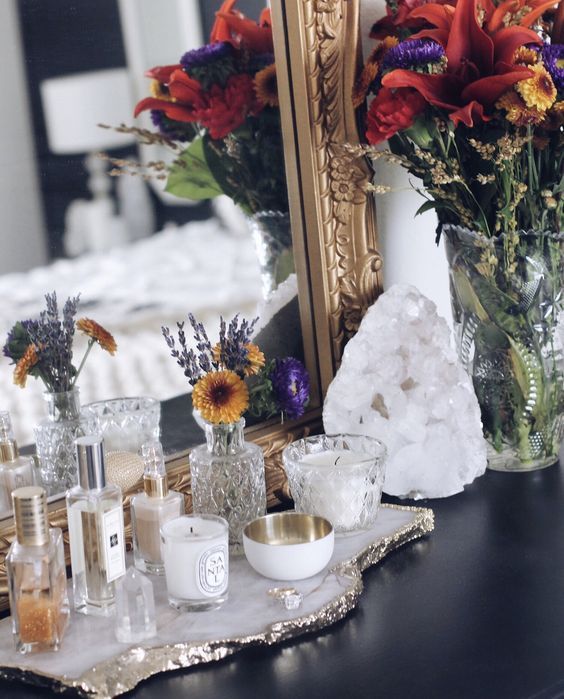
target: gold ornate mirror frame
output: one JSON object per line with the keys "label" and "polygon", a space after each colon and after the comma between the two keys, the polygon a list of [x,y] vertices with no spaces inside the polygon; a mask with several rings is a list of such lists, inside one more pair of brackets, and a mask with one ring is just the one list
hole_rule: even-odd
{"label": "gold ornate mirror frame", "polygon": [[[315,404],[319,405],[339,363],[346,340],[354,333],[365,311],[381,291],[381,258],[378,249],[373,206],[364,193],[363,187],[370,179],[369,167],[361,161],[352,166],[340,156],[339,144],[358,142],[357,119],[350,99],[359,61],[358,17],[360,0],[271,0],[278,84],[284,137],[286,165],[300,302],[300,309],[306,357],[314,358],[318,376],[311,382],[318,387]],[[301,420],[285,424],[271,422],[248,429],[247,436],[263,448],[266,460],[268,500],[270,506],[288,497],[286,479],[280,463],[281,450],[291,441],[321,427],[321,408],[309,410]],[[0,524],[0,610],[8,605],[5,556],[15,534],[11,519]],[[190,501],[190,479],[186,451],[167,459],[171,487],[182,490]],[[63,499],[50,506],[50,522],[66,530],[66,511]],[[125,499],[127,521],[129,499],[133,492],[127,492]]]}

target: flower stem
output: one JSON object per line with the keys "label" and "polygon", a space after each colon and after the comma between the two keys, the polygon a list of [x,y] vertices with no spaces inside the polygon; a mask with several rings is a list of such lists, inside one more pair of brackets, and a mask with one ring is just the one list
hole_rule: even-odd
{"label": "flower stem", "polygon": [[86,360],[95,342],[95,339],[89,339],[88,346],[83,357],[79,366],[76,374],[71,385],[73,389],[82,370]]}

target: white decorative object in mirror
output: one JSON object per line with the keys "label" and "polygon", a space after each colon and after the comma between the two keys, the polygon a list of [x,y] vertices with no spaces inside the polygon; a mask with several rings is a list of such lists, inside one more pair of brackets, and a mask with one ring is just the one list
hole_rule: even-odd
{"label": "white decorative object in mirror", "polygon": [[[123,244],[133,237],[139,237],[140,227],[147,236],[154,231],[153,213],[146,188],[140,179],[128,178],[119,183],[118,193],[124,210],[135,217],[134,225],[129,226],[125,216],[117,216],[111,194],[112,183],[107,173],[107,164],[96,152],[133,145],[137,142],[131,134],[100,127],[99,123],[114,126],[129,122],[133,108],[128,71],[124,69],[111,69],[63,76],[43,81],[40,86],[50,151],[58,155],[88,153],[85,163],[89,176],[88,184],[93,200],[74,200],[66,212],[65,251],[72,256],[89,250],[100,251]],[[142,217],[135,216],[135,211],[143,211]]]}
{"label": "white decorative object in mirror", "polygon": [[345,349],[341,366],[327,393],[323,414],[325,432],[347,432],[363,434],[379,438],[388,446],[389,455],[383,492],[402,497],[445,497],[461,491],[465,485],[484,473],[486,466],[486,447],[482,432],[479,409],[470,380],[458,360],[450,340],[450,332],[445,320],[438,315],[435,304],[410,285],[395,285],[382,295],[366,314],[358,332]]}

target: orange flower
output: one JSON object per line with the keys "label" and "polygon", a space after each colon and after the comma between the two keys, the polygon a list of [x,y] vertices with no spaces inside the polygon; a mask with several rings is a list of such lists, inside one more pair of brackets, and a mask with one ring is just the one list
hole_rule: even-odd
{"label": "orange flower", "polygon": [[14,370],[13,379],[14,384],[24,388],[26,384],[27,377],[30,371],[39,361],[36,348],[32,343],[26,349],[24,354],[17,363]]}
{"label": "orange flower", "polygon": [[510,90],[503,95],[496,103],[496,108],[505,110],[505,118],[510,122],[518,126],[524,126],[538,124],[542,122],[545,117],[545,112],[532,107],[528,107],[521,97],[514,90]]}
{"label": "orange flower", "polygon": [[555,86],[549,73],[544,66],[538,64],[529,67],[533,73],[532,77],[520,81],[516,83],[515,88],[519,93],[528,107],[543,111],[551,107],[557,96],[557,91]]}
{"label": "orange flower", "polygon": [[249,394],[247,386],[237,374],[231,371],[217,371],[207,373],[195,384],[192,396],[193,406],[199,411],[204,419],[213,424],[237,422],[249,405]]}
{"label": "orange flower", "polygon": [[77,329],[85,334],[100,345],[105,350],[113,356],[118,348],[114,338],[111,334],[95,321],[87,318],[82,318],[77,321],[76,325]]}
{"label": "orange flower", "polygon": [[258,374],[260,370],[265,364],[265,355],[255,343],[249,343],[244,346],[247,350],[247,365],[245,368],[245,375],[250,376]]}
{"label": "orange flower", "polygon": [[277,86],[277,77],[275,64],[271,64],[256,73],[254,80],[255,90],[258,100],[267,106],[274,107],[279,106],[279,102]]}

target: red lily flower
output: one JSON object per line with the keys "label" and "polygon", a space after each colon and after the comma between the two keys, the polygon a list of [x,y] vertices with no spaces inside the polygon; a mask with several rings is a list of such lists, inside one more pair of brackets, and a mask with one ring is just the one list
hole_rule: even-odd
{"label": "red lily flower", "polygon": [[[386,9],[386,15],[375,23],[372,27],[369,36],[374,39],[383,39],[388,36],[401,36],[401,29],[413,29],[424,26],[424,20],[411,15],[412,11],[418,7],[425,4],[426,0],[400,0],[397,5],[397,10],[394,12],[387,4]],[[437,0],[437,4],[453,5],[456,4],[456,0]]]}
{"label": "red lily flower", "polygon": [[199,82],[189,77],[183,70],[173,66],[152,68],[150,77],[160,76],[167,87],[170,95],[170,100],[151,97],[142,100],[136,105],[134,116],[137,117],[139,113],[148,109],[162,110],[168,118],[182,122],[198,122],[197,112],[207,106],[206,98]]}
{"label": "red lily flower", "polygon": [[496,100],[512,85],[530,74],[528,67],[512,65],[513,54],[519,46],[529,43],[542,43],[536,32],[521,26],[504,27],[498,31],[490,29],[488,23],[495,11],[494,3],[488,3],[484,25],[480,26],[477,17],[477,0],[459,0],[454,11],[448,6],[432,3],[414,10],[410,16],[424,19],[436,28],[422,31],[410,38],[432,38],[444,47],[448,61],[445,73],[430,75],[402,69],[393,70],[383,78],[382,84],[388,88],[411,87],[418,91],[429,103],[447,110],[452,121],[457,125],[461,122],[470,127],[477,121],[490,119]]}
{"label": "red lily flower", "polygon": [[236,48],[242,45],[256,53],[273,53],[273,43],[270,10],[267,8],[262,11],[258,23],[245,17],[242,13],[234,9],[237,0],[225,0],[216,15],[216,19],[210,35],[210,43],[219,42],[231,42]]}
{"label": "red lily flower", "polygon": [[173,65],[161,66],[157,66],[150,69],[145,72],[145,76],[156,80],[160,83],[168,85],[171,76],[174,71],[182,68],[181,64],[175,64]]}

